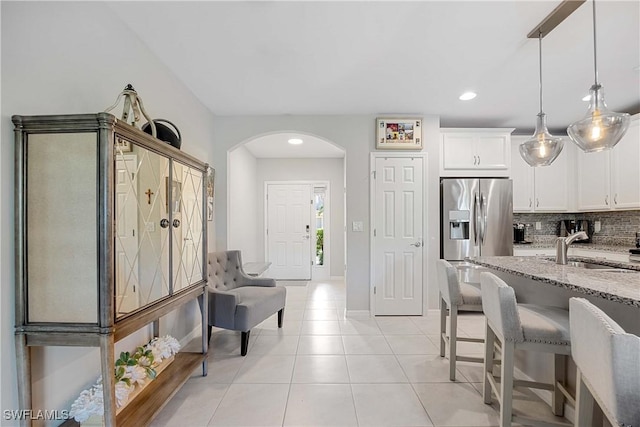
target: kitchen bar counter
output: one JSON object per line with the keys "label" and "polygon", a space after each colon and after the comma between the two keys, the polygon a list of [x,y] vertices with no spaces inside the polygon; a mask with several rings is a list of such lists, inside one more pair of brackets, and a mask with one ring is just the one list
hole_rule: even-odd
{"label": "kitchen bar counter", "polygon": [[640,308],[640,264],[597,260],[581,257],[570,257],[570,260],[589,262],[595,262],[615,267],[629,269],[633,271],[601,271],[566,265],[557,265],[555,261],[540,257],[478,257],[469,259],[471,263],[538,282],[544,283],[581,294],[602,298],[606,300]]}

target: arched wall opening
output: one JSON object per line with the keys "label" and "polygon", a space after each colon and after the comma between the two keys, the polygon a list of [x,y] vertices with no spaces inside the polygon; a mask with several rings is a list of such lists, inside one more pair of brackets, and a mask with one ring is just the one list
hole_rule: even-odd
{"label": "arched wall opening", "polygon": [[[315,250],[316,222],[311,223],[311,244],[314,277],[333,278],[344,277],[346,250],[345,224],[346,218],[346,184],[345,180],[346,152],[342,147],[327,139],[314,134],[292,130],[284,130],[252,136],[230,148],[227,152],[227,228],[226,248],[242,250],[244,262],[267,262],[266,207],[267,184],[274,185],[289,183],[309,184],[313,191],[319,192],[326,188],[328,212],[323,212],[328,226],[324,256],[319,258]],[[301,145],[292,145],[286,142],[294,137],[303,140]]]}

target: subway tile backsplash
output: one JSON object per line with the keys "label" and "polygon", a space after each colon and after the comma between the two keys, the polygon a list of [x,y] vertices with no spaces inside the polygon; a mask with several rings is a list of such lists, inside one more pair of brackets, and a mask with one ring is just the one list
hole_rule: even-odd
{"label": "subway tile backsplash", "polygon": [[[596,244],[631,247],[635,246],[635,233],[640,231],[640,210],[633,211],[602,212],[558,213],[513,213],[513,223],[523,223],[527,225],[525,229],[525,240],[540,243],[553,242],[556,236],[557,224],[562,219],[601,221],[601,230],[593,235],[592,242]],[[535,229],[536,222],[541,222],[541,230]]]}

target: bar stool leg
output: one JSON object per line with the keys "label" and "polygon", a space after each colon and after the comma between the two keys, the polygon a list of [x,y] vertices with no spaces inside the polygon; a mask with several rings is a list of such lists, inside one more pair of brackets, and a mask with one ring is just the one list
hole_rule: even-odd
{"label": "bar stool leg", "polygon": [[514,360],[515,346],[513,342],[504,341],[502,344],[502,356],[500,394],[500,427],[504,427],[511,426],[512,414],[513,375],[514,373]]}
{"label": "bar stool leg", "polygon": [[493,375],[494,347],[495,339],[495,335],[486,322],[485,347],[484,370],[483,399],[485,404],[491,404],[492,389],[487,375]]}
{"label": "bar stool leg", "polygon": [[554,354],[554,369],[555,373],[554,378],[554,390],[552,398],[552,410],[555,416],[564,416],[564,407],[565,397],[558,386],[559,383],[566,387],[566,370],[567,356],[560,354]]}
{"label": "bar stool leg", "polygon": [[446,331],[447,305],[445,301],[442,297],[442,295],[440,292],[440,357],[445,357],[445,344],[446,346],[444,335],[445,337]]}
{"label": "bar stool leg", "polygon": [[576,401],[574,426],[579,427],[588,426],[592,426],[594,421],[593,417],[594,407],[594,399],[583,380],[582,379],[582,374],[578,368],[576,379]]}
{"label": "bar stool leg", "polygon": [[457,317],[458,311],[457,306],[453,306],[449,308],[449,325],[450,329],[449,338],[449,353],[450,381],[455,381],[456,369],[456,357],[457,351],[456,347],[457,341]]}

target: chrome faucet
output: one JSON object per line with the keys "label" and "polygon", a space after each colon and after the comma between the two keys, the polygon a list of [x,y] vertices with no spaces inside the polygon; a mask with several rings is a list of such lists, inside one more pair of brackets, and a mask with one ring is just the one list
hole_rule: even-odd
{"label": "chrome faucet", "polygon": [[575,241],[588,239],[588,235],[584,231],[580,231],[572,234],[566,237],[558,237],[556,241],[556,264],[567,265],[567,254],[568,246]]}

